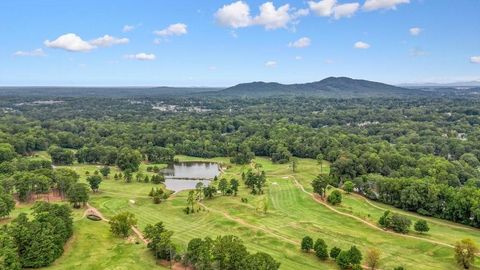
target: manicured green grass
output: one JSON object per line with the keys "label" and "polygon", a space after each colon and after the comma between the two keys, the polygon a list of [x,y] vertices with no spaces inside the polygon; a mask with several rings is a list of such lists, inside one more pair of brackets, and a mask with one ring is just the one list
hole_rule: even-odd
{"label": "manicured green grass", "polygon": [[75,222],[75,226],[74,235],[66,245],[64,254],[50,266],[43,269],[83,269],[87,270],[102,269],[123,269],[127,270],[136,269],[140,270],[145,269],[165,269],[156,265],[152,255],[143,243],[136,244],[135,242],[130,241],[113,237],[109,230],[109,226],[106,222],[98,221],[92,221],[84,218]]}
{"label": "manicured green grass", "polygon": [[[208,209],[191,215],[184,214],[182,209],[186,207],[187,192],[180,192],[158,205],[153,204],[147,194],[154,185],[134,182],[128,183],[113,180],[113,176],[118,170],[113,168],[110,178],[102,182],[99,193],[91,195],[90,203],[97,208],[108,218],[123,211],[131,211],[138,218],[140,230],[148,224],[163,222],[167,229],[174,231],[173,239],[180,251],[184,250],[189,240],[196,237],[215,237],[219,235],[233,234],[241,237],[251,252],[262,251],[270,254],[281,263],[281,269],[338,269],[333,261],[323,262],[315,258],[313,254],[302,253],[299,248],[299,243],[305,235],[324,239],[330,248],[334,246],[346,249],[355,244],[363,253],[374,246],[382,251],[381,268],[385,270],[401,265],[409,269],[459,269],[454,262],[453,249],[419,239],[407,238],[372,228],[356,219],[338,214],[313,200],[311,196],[301,191],[294,183],[294,178],[304,186],[307,191],[312,191],[310,183],[320,172],[320,167],[314,159],[299,159],[296,172],[292,172],[291,164],[273,164],[268,158],[256,158],[255,162],[261,165],[267,174],[267,183],[264,195],[253,196],[242,182],[238,197],[218,197],[203,202]],[[110,234],[106,223],[79,219],[79,215],[75,213],[75,238],[70,242],[66,252],[51,268],[56,269],[110,269],[148,269],[154,267],[154,259],[144,246],[127,243],[123,240],[114,238]],[[479,243],[480,237],[479,230],[436,219],[428,218],[431,231],[423,236],[412,231],[409,235],[452,244],[461,238],[471,238]],[[368,203],[361,196],[344,194],[344,202],[335,209],[374,223],[383,212],[381,208],[392,209],[394,208],[373,202],[374,206]],[[226,169],[220,177],[241,179],[241,172],[251,168],[251,165],[231,165],[228,158],[203,159],[183,156],[178,156],[181,161],[213,161],[221,163]],[[70,167],[81,175],[81,181],[85,181],[85,171],[92,173],[98,166],[76,164]],[[323,173],[329,173],[329,163],[323,162]],[[405,214],[412,215],[412,220],[424,217],[394,209]],[[267,213],[262,213],[265,200],[269,203]],[[249,203],[242,203],[240,198],[247,198]],[[476,269],[480,269],[480,263],[477,259]],[[140,170],[145,171],[146,167],[142,165]]]}
{"label": "manicured green grass", "polygon": [[[92,203],[108,217],[123,211],[131,211],[138,217],[140,228],[160,221],[164,222],[167,228],[174,231],[174,239],[180,248],[184,248],[191,238],[232,234],[240,236],[252,251],[263,251],[269,253],[282,263],[282,269],[335,269],[334,264],[321,262],[312,255],[300,252],[298,243],[304,235],[323,238],[330,247],[337,246],[344,249],[356,244],[362,251],[375,247],[382,250],[382,269],[390,269],[401,264],[409,269],[457,269],[453,259],[453,249],[416,239],[410,239],[376,230],[355,219],[337,214],[318,203],[294,185],[293,176],[310,191],[310,181],[321,171],[315,160],[303,159],[299,161],[297,172],[293,174],[290,164],[272,164],[267,158],[257,158],[256,162],[262,165],[262,169],[266,171],[268,180],[264,195],[252,196],[246,188],[242,187],[237,197],[219,197],[203,202],[211,210],[189,215],[184,214],[182,210],[186,205],[186,192],[179,193],[169,200],[159,205],[152,204],[150,199],[137,196],[135,190],[140,189],[143,184],[112,182],[112,188],[119,190],[124,189],[113,185],[125,185],[133,187],[124,191],[131,196],[118,196],[102,194],[92,196]],[[478,239],[478,230],[467,228],[458,228],[447,240],[443,235],[452,230],[445,221],[437,220],[436,224],[431,224],[432,230],[426,235],[413,235],[439,241],[452,243],[456,240],[467,237]],[[352,209],[363,209],[354,214],[359,216],[363,213],[368,217],[368,211],[372,211],[370,219],[373,223],[382,210],[364,206],[365,202],[353,195],[348,195],[339,210],[349,213],[356,212]],[[229,179],[233,177],[240,179],[240,172],[251,167],[247,166],[230,166],[222,176]],[[268,198],[269,205],[267,214],[262,213],[264,197]],[[217,158],[211,160],[228,164],[228,158]],[[181,160],[203,160],[198,158],[180,157]],[[324,164],[323,172],[328,174],[328,164]],[[240,197],[248,198],[248,203],[241,203]],[[108,186],[101,186],[104,191],[111,188]],[[134,204],[129,200],[135,200]]]}

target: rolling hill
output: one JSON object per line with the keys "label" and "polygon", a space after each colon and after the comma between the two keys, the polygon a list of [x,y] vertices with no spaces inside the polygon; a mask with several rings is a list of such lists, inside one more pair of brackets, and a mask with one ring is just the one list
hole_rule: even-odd
{"label": "rolling hill", "polygon": [[307,95],[337,98],[379,97],[402,97],[416,95],[424,95],[428,93],[419,89],[411,89],[399,87],[382,83],[364,80],[359,80],[346,77],[330,77],[320,81],[301,84],[283,84],[272,82],[256,82],[239,84],[235,86],[216,92],[217,94],[229,96],[258,96],[260,97],[286,95]]}

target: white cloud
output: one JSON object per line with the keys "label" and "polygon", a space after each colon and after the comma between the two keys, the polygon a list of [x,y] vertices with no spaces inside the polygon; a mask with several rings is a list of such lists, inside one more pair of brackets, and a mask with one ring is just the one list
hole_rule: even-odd
{"label": "white cloud", "polygon": [[59,37],[53,41],[47,40],[44,43],[45,46],[51,48],[62,49],[73,52],[84,52],[89,51],[97,47],[95,47],[95,46],[86,41],[82,40],[82,38],[77,35],[73,33],[69,33],[63,35]]}
{"label": "white cloud", "polygon": [[265,66],[269,68],[273,68],[277,66],[277,61],[273,60],[272,60],[265,62]]}
{"label": "white cloud", "polygon": [[109,35],[105,35],[102,37],[100,37],[89,42],[92,45],[98,47],[108,47],[119,44],[125,44],[129,43],[129,39],[127,38],[117,38]]}
{"label": "white cloud", "polygon": [[361,49],[366,49],[370,48],[370,45],[367,43],[360,41],[359,41],[354,44],[354,48]]}
{"label": "white cloud", "polygon": [[43,50],[44,49],[39,48],[31,51],[17,51],[12,55],[17,56],[22,56],[39,57],[46,56],[46,55]]}
{"label": "white cloud", "polygon": [[173,36],[177,36],[184,35],[188,33],[187,29],[187,25],[182,23],[177,23],[175,24],[169,25],[168,27],[162,30],[160,30],[154,31],[155,34],[162,37]]}
{"label": "white cloud", "polygon": [[476,64],[480,64],[480,56],[474,56],[470,57],[470,62]]}
{"label": "white cloud", "polygon": [[345,3],[347,4],[343,4],[334,6],[333,11],[334,17],[335,19],[339,19],[343,17],[350,17],[354,15],[358,10],[360,6],[360,4],[358,3]]}
{"label": "white cloud", "polygon": [[330,65],[335,63],[334,60],[328,59],[326,61],[325,59],[325,64],[329,64]]}
{"label": "white cloud", "polygon": [[253,21],[253,24],[263,25],[267,30],[271,30],[279,28],[286,28],[287,24],[290,22],[291,18],[289,12],[290,7],[288,3],[284,5],[279,7],[278,9],[274,6],[272,2],[266,2],[260,6],[260,15],[256,16]]}
{"label": "white cloud", "polygon": [[297,56],[296,55],[295,60],[300,61],[298,60],[303,60],[303,57],[301,56]]}
{"label": "white cloud", "polygon": [[336,4],[336,0],[322,0],[318,2],[312,1],[308,2],[309,7],[316,15],[321,16],[327,17],[332,15],[333,13],[333,8]]}
{"label": "white cloud", "polygon": [[406,4],[410,3],[410,0],[366,0],[362,8],[368,11],[369,11],[381,9],[391,9],[395,10],[397,5],[402,4]]}
{"label": "white cloud", "polygon": [[299,48],[303,48],[307,47],[311,45],[311,41],[310,38],[306,37],[303,37],[293,42],[291,42],[287,45],[290,47]]}
{"label": "white cloud", "polygon": [[409,31],[412,36],[416,36],[420,35],[423,30],[424,29],[422,29],[418,27],[412,27],[414,28],[410,28]]}
{"label": "white cloud", "polygon": [[144,61],[151,61],[156,59],[156,56],[154,54],[142,53],[137,53],[139,54],[135,54],[125,55],[125,58],[130,59]]}
{"label": "white cloud", "polygon": [[296,19],[300,17],[308,16],[310,12],[310,10],[308,9],[299,9],[297,10],[291,15],[292,19]]}
{"label": "white cloud", "polygon": [[273,2],[266,2],[259,6],[259,13],[257,16],[253,16],[250,12],[250,7],[246,2],[238,1],[224,6],[215,13],[215,18],[218,24],[227,27],[235,29],[257,25],[262,26],[267,30],[272,30],[282,28],[286,28],[290,24],[294,24],[299,23],[295,20],[303,16],[307,16],[309,13],[309,9],[301,9],[297,10],[293,8],[292,9],[288,3],[277,8],[274,6]]}
{"label": "white cloud", "polygon": [[242,1],[238,1],[230,4],[225,5],[216,12],[215,16],[217,23],[223,26],[234,28],[240,28],[250,26],[252,19],[250,15],[250,10],[249,5]]}
{"label": "white cloud", "polygon": [[134,30],[135,28],[135,26],[131,25],[125,25],[122,30],[124,32],[130,32]]}

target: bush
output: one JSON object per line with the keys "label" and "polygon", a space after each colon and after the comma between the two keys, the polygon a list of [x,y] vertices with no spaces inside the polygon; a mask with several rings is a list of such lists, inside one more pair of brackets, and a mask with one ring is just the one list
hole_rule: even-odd
{"label": "bush", "polygon": [[386,211],[382,217],[381,216],[378,222],[382,227],[391,229],[399,233],[408,233],[409,229],[411,225],[411,220],[406,217],[399,214],[395,213],[392,214],[390,211]]}
{"label": "bush", "polygon": [[430,228],[429,229],[428,223],[424,220],[418,220],[414,225],[415,232],[416,231],[420,233],[428,232]]}
{"label": "bush", "polygon": [[330,194],[327,198],[328,203],[329,203],[333,205],[337,205],[341,203],[342,201],[342,196],[340,192],[341,191],[335,190],[330,193]]}

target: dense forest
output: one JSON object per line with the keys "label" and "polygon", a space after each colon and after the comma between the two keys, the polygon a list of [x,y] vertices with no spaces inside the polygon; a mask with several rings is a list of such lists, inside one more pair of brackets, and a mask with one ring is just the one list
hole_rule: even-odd
{"label": "dense forest", "polygon": [[[117,165],[124,171],[136,171],[142,160],[164,163],[172,163],[176,154],[204,157],[229,156],[234,163],[246,164],[255,156],[268,156],[276,163],[288,163],[295,157],[321,159],[331,162],[330,185],[341,186],[347,181],[355,183],[355,191],[373,199],[424,215],[442,218],[480,228],[480,102],[476,99],[418,97],[363,99],[327,99],[308,97],[251,98],[204,97],[195,96],[132,97],[69,97],[48,99],[36,97],[5,97],[0,102],[0,180],[4,190],[10,192],[16,189],[21,194],[44,192],[41,187],[55,182],[55,175],[46,171],[52,168],[46,162],[23,159],[39,151],[48,151],[55,166],[74,162],[113,165]],[[21,188],[18,184],[22,177],[45,184],[34,184]],[[43,175],[36,178],[32,174]]]}

